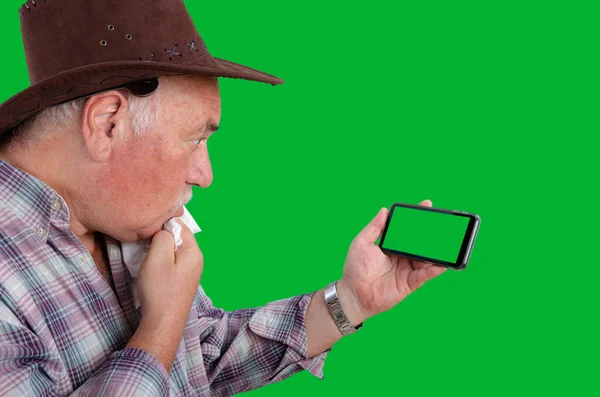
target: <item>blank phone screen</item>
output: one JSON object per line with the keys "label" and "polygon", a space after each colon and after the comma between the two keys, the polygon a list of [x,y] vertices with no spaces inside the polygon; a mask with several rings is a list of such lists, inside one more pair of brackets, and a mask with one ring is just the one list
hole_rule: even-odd
{"label": "blank phone screen", "polygon": [[424,257],[435,259],[447,262],[456,263],[470,219],[469,217],[437,212],[394,206],[389,225],[382,246],[384,248]]}

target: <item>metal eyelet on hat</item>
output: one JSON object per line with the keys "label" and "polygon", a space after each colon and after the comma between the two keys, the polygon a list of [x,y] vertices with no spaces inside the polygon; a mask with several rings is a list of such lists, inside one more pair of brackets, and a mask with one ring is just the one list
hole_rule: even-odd
{"label": "metal eyelet on hat", "polygon": [[106,46],[107,45],[107,41],[105,40],[101,40],[100,43],[102,46]]}
{"label": "metal eyelet on hat", "polygon": [[112,31],[116,30],[115,29],[114,25],[108,25],[108,29]]}
{"label": "metal eyelet on hat", "polygon": [[132,40],[133,38],[134,37],[130,34],[128,34],[125,36],[127,40]]}

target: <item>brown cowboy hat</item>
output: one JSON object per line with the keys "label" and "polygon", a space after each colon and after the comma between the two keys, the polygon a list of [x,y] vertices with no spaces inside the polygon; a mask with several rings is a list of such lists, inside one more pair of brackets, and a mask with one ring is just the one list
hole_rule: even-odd
{"label": "brown cowboy hat", "polygon": [[238,64],[214,57],[210,54],[193,23],[182,0],[29,0],[20,9],[22,36],[31,85],[0,105],[0,136],[9,131],[30,116],[46,108],[99,92],[134,83],[132,93],[149,94],[156,88],[158,76],[188,74],[238,78],[274,84],[282,84],[283,80],[269,74]]}

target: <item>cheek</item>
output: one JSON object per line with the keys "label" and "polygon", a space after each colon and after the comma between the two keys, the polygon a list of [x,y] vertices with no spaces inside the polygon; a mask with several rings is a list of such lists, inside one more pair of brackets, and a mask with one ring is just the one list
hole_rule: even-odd
{"label": "cheek", "polygon": [[133,150],[126,161],[122,161],[116,164],[108,170],[103,179],[104,188],[111,192],[114,197],[124,205],[147,209],[155,208],[157,212],[166,210],[162,206],[167,205],[178,199],[185,184],[190,161],[184,156],[174,156],[158,151],[147,151],[143,154]]}

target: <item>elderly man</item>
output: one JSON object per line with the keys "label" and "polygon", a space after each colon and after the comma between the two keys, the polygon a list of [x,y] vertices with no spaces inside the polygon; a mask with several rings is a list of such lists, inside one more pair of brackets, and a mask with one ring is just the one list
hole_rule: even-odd
{"label": "elderly man", "polygon": [[[227,396],[275,382],[304,369],[321,378],[324,360],[332,345],[343,336],[355,332],[367,318],[391,308],[424,283],[446,269],[384,254],[375,243],[385,223],[387,211],[384,207],[352,242],[340,280],[317,292],[270,303],[263,307],[227,312],[215,307],[199,285],[204,259],[191,231],[182,224],[182,244],[176,249],[173,235],[161,229],[167,220],[183,215],[183,205],[191,199],[191,186],[208,187],[213,179],[206,142],[220,123],[220,98],[217,77],[241,78],[275,84],[283,83],[277,77],[210,56],[180,0],[115,0],[29,1],[20,10],[25,51],[32,85],[0,106],[0,309],[0,396],[128,395]],[[145,240],[152,240],[140,270],[137,288],[141,308],[137,311],[131,288],[132,279],[123,262],[121,245]]]}

